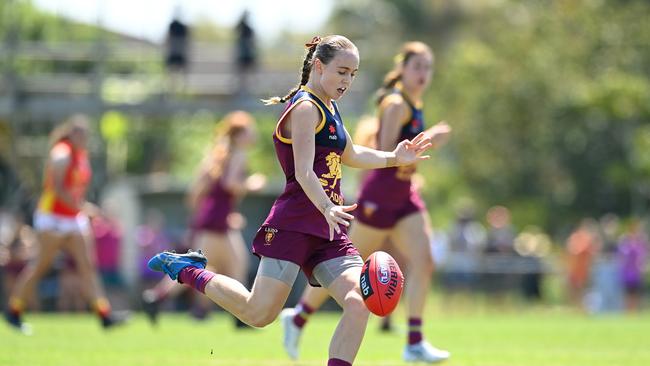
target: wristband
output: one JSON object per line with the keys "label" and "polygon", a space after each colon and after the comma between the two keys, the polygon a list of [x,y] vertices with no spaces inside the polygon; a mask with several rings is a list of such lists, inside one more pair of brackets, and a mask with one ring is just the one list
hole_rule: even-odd
{"label": "wristband", "polygon": [[397,159],[394,155],[392,156],[387,156],[386,159],[386,167],[391,167],[396,166]]}

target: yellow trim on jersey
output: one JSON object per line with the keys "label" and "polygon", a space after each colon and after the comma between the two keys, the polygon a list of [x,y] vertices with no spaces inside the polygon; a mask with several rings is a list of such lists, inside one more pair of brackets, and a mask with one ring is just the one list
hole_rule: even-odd
{"label": "yellow trim on jersey", "polygon": [[324,111],[320,105],[314,100],[308,97],[302,97],[293,103],[283,114],[276,125],[275,134],[278,139],[282,142],[286,144],[292,144],[292,138],[287,138],[281,135],[280,129],[280,125],[291,110],[301,102],[306,101],[313,103],[320,111],[322,117],[320,122],[315,129],[315,133],[319,132],[324,128],[326,120],[326,116]]}
{"label": "yellow trim on jersey", "polygon": [[313,95],[319,100],[326,106],[333,116],[336,114],[333,105],[332,106],[332,107],[323,101],[323,99],[314,91],[310,88],[305,85],[301,85],[301,90],[307,91],[307,92],[312,94]]}
{"label": "yellow trim on jersey", "polygon": [[401,123],[402,126],[408,124],[412,120],[413,116],[412,110],[410,106],[402,94],[392,93],[383,98],[379,107],[380,120],[383,115],[385,108],[391,103],[397,103],[401,104],[405,103],[408,109],[409,116],[403,121]]}
{"label": "yellow trim on jersey", "polygon": [[56,197],[55,193],[52,189],[48,188],[46,188],[41,195],[38,205],[38,209],[43,212],[48,213],[52,212],[53,210],[54,202]]}
{"label": "yellow trim on jersey", "polygon": [[399,90],[402,95],[406,101],[406,102],[410,104],[417,109],[422,109],[423,105],[423,104],[422,100],[416,101],[412,101],[409,97],[404,91],[402,82],[398,81],[395,85],[395,89]]}

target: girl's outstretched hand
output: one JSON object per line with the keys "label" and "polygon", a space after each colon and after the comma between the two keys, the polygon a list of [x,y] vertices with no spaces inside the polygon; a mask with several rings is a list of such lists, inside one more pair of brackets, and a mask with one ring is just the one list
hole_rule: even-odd
{"label": "girl's outstretched hand", "polygon": [[426,135],[425,132],[422,132],[411,140],[404,140],[399,143],[393,152],[395,155],[396,161],[396,165],[400,166],[413,164],[431,157],[427,155],[421,155],[424,151],[432,147],[431,138]]}

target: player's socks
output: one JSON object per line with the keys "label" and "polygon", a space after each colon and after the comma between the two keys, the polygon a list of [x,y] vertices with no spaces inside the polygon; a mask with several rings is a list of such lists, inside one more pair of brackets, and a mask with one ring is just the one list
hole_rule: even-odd
{"label": "player's socks", "polygon": [[160,309],[160,304],[162,300],[156,296],[156,289],[147,289],[142,294],[142,306],[143,310],[147,316],[152,325],[156,325]]}
{"label": "player's socks", "polygon": [[295,315],[293,319],[293,323],[299,328],[302,328],[308,320],[311,315],[315,310],[311,307],[302,301],[300,301],[295,308]]}
{"label": "player's socks", "polygon": [[19,317],[22,313],[24,309],[24,302],[20,299],[13,297],[9,299],[9,312]]}
{"label": "player's socks", "polygon": [[179,272],[178,281],[191,287],[202,293],[205,293],[205,287],[216,274],[210,271],[200,268],[191,266],[187,266]]}
{"label": "player's socks", "polygon": [[108,317],[109,316],[111,312],[111,308],[110,304],[106,298],[101,297],[97,299],[96,299],[93,305],[93,307],[98,316],[103,319]]}
{"label": "player's socks", "polygon": [[32,335],[31,327],[27,324],[22,321],[22,314],[24,310],[24,302],[20,299],[11,297],[9,303],[9,304],[5,312],[5,320],[13,327],[22,333],[26,335]]}
{"label": "player's socks", "polygon": [[327,366],[352,366],[352,364],[346,361],[336,358],[332,358],[328,360],[328,362]]}
{"label": "player's socks", "polygon": [[413,345],[418,343],[422,341],[422,334],[421,330],[422,324],[422,318],[408,318],[408,344]]}
{"label": "player's socks", "polygon": [[24,302],[20,299],[12,297],[10,298],[8,307],[6,311],[5,318],[11,325],[15,327],[20,328],[22,324],[22,315],[24,308]]}

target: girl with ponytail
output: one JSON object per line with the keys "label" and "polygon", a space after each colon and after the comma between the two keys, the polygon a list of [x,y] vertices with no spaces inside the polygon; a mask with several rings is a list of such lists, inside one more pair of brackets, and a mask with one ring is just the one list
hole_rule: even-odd
{"label": "girl with ponytail", "polygon": [[430,140],[422,133],[402,141],[388,151],[380,151],[354,144],[344,125],[336,103],[350,87],[359,68],[359,54],[356,46],[348,39],[338,34],[322,38],[316,37],[306,44],[307,52],[302,65],[299,84],[286,95],[265,100],[266,104],[287,103],[276,126],[273,137],[276,154],[286,177],[285,190],[277,199],[253,241],[253,252],[261,258],[256,279],[250,291],[235,279],[205,270],[206,258],[196,251],[181,255],[168,252],[160,253],[149,261],[150,268],[167,273],[170,277],[196,289],[249,325],[263,327],[273,322],[285,304],[298,273],[301,268],[313,286],[322,286],[343,308],[342,316],[330,343],[328,366],[350,366],[355,358],[362,340],[369,314],[359,290],[359,279],[363,262],[357,250],[347,235],[347,228],[354,217],[350,214],[358,205],[345,205],[341,192],[342,164],[363,169],[372,169],[410,165],[429,157],[421,154],[431,146]]}

